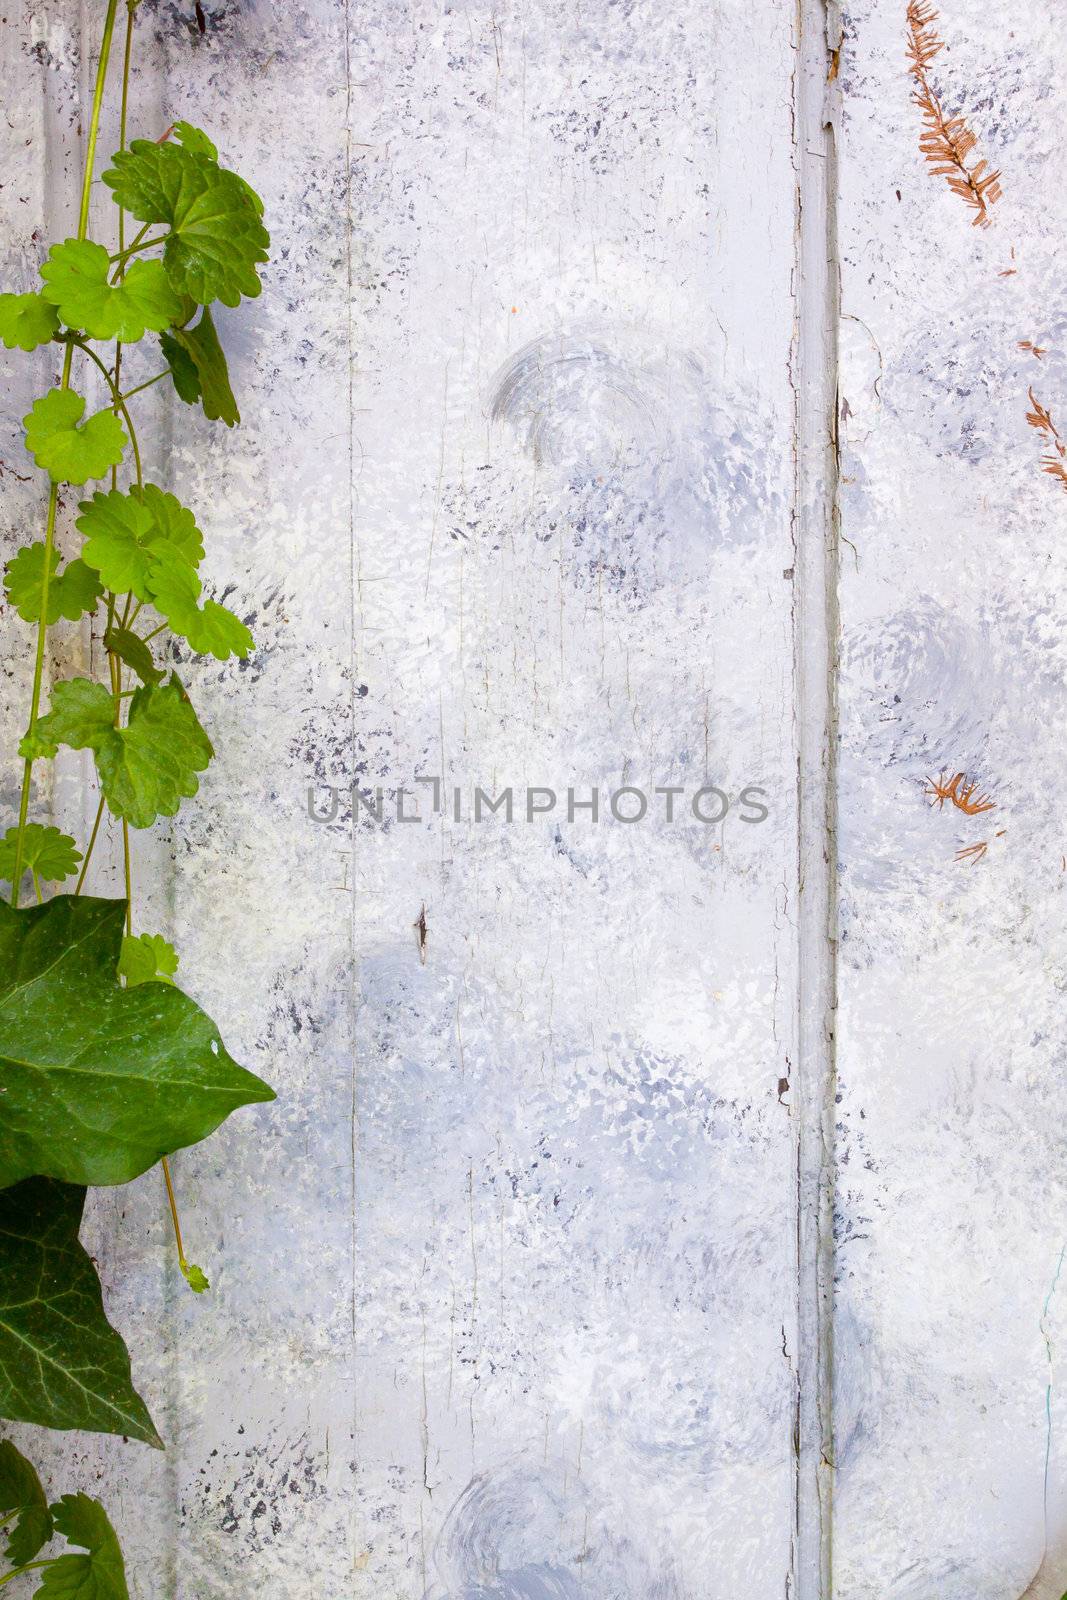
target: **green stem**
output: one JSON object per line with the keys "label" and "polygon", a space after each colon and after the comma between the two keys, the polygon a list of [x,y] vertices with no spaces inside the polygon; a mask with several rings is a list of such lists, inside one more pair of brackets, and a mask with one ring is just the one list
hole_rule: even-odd
{"label": "green stem", "polygon": [[75,896],[81,894],[89,863],[96,841],[102,819],[105,802],[102,793],[101,795],[88,846],[82,864],[75,892]]}
{"label": "green stem", "polygon": [[185,1276],[189,1268],[189,1264],[184,1252],[183,1240],[175,1194],[172,1182],[168,1159],[165,1155],[161,1161],[169,1206],[180,1268]]}
{"label": "green stem", "polygon": [[[114,265],[122,263],[132,255],[141,251],[149,249],[159,244],[165,243],[170,236],[170,232],[164,233],[149,239],[143,238],[151,224],[146,224],[132,243],[123,250],[109,256],[109,264]],[[117,275],[113,275],[113,280]]]}
{"label": "green stem", "polygon": [[[90,197],[104,90],[118,0],[108,0],[93,100],[87,144],[77,238],[82,242],[87,236]],[[41,612],[38,628],[28,736],[32,740],[39,714],[47,628],[48,594],[55,539],[55,529],[58,500],[58,484],[53,481],[50,487],[43,562]],[[12,907],[18,906],[25,835],[34,757],[25,757],[16,841],[11,900]],[[65,352],[60,386],[61,390],[69,389],[72,349],[69,343]]]}
{"label": "green stem", "polygon": [[62,1557],[57,1557],[31,1562],[19,1567],[0,1578],[0,1586],[10,1582],[19,1577],[23,1574],[32,1570],[48,1567],[56,1563]]}
{"label": "green stem", "polygon": [[159,382],[170,375],[170,370],[169,368],[146,381],[129,390],[123,392],[122,399],[126,400]]}
{"label": "green stem", "polygon": [[140,636],[143,643],[148,643],[159,634],[165,630],[168,626],[167,622],[163,622],[146,635]]}
{"label": "green stem", "polygon": [[138,487],[143,487],[142,463],[135,429],[123,396],[119,391],[110,371],[89,345],[76,336],[69,342],[92,360],[103,376],[111,393],[115,408],[120,412],[126,424],[134,457],[136,475]]}

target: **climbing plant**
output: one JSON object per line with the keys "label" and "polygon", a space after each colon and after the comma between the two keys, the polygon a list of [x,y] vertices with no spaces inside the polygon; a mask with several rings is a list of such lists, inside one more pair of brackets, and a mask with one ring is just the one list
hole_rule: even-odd
{"label": "climbing plant", "polygon": [[[43,536],[23,545],[4,569],[6,601],[30,629],[33,666],[17,822],[0,838],[0,877],[11,886],[0,915],[0,1417],[46,1427],[104,1432],[162,1446],[147,1406],[134,1387],[127,1347],[104,1315],[100,1280],[78,1237],[87,1186],[124,1184],[159,1162],[174,1228],[178,1265],[193,1292],[208,1289],[206,1274],[185,1257],[168,1155],[209,1135],[238,1106],[274,1098],[268,1086],[230,1058],[213,1021],[177,985],[178,954],[161,934],[135,928],[129,830],[149,828],[194,795],[214,750],[176,668],[187,651],[221,660],[246,657],[254,642],[240,617],[205,594],[200,572],[205,543],[195,515],[164,487],[147,480],[132,401],[158,382],[227,427],[240,421],[211,307],[258,295],[269,243],[259,196],[220,159],[208,135],[184,121],[127,141],[128,98],[137,0],[124,0],[126,31],[119,92],[119,147],[101,177],[115,204],[108,242],[90,236],[90,201],[119,0],[107,0],[75,236],[52,244],[40,265],[39,288],[0,294],[0,339],[9,350],[54,352],[59,377],[24,418],[26,448],[49,484]],[[4,1584],[26,1571],[39,1574],[38,1596],[126,1600],[122,1551],[102,1506],[80,1493],[49,1505],[35,1470],[9,1440],[0,1442],[0,1526],[6,1535]],[[55,757],[60,746],[92,752],[100,799],[86,846],[32,815],[36,766]],[[47,630],[61,620],[89,623],[103,638],[104,679],[78,675],[55,682],[43,708]],[[115,900],[82,893],[106,810],[121,830],[126,894]],[[56,522],[76,492],[78,548],[62,557]],[[40,1554],[59,1534],[79,1553]],[[159,371],[140,370],[153,348]]]}

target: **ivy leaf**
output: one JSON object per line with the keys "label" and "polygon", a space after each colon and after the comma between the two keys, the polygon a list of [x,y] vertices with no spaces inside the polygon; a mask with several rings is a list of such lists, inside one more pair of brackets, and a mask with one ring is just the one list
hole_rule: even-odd
{"label": "ivy leaf", "polygon": [[178,120],[172,124],[170,132],[184,147],[194,154],[207,156],[212,161],[218,161],[218,150],[214,143],[203,131],[186,121]]}
{"label": "ivy leaf", "polygon": [[7,349],[18,348],[27,352],[49,342],[58,331],[59,319],[54,307],[50,305],[37,293],[16,294],[0,293],[0,339]]}
{"label": "ivy leaf", "polygon": [[168,327],[182,312],[182,302],[170,284],[160,261],[136,261],[128,265],[121,281],[113,285],[109,281],[111,266],[106,248],[87,240],[68,239],[52,246],[40,273],[46,283],[41,296],[56,307],[64,323],[71,327],[81,329],[97,340],[116,338],[127,344],[141,340],[147,328],[158,332]]}
{"label": "ivy leaf", "polygon": [[[23,870],[34,871],[40,879],[50,882],[60,881],[76,874],[82,856],[73,839],[53,826],[27,822],[24,829],[22,863]],[[11,883],[14,870],[18,826],[12,824],[0,841],[0,878]]]}
{"label": "ivy leaf", "polygon": [[227,364],[209,308],[205,307],[197,324],[192,328],[179,328],[161,335],[161,347],[170,367],[176,390],[184,401],[191,404],[201,399],[205,416],[210,420],[223,420],[228,427],[240,422],[240,414],[230,384]]}
{"label": "ivy leaf", "polygon": [[158,817],[174,815],[183,799],[198,792],[198,773],[208,766],[214,751],[176,674],[167,683],[140,687],[130,699],[127,725],[115,728],[113,700],[106,687],[86,679],[63,680],[53,687],[50,711],[38,721],[38,737],[54,747],[63,744],[75,749],[93,749],[103,794],[112,813],[139,829],[149,827]]}
{"label": "ivy leaf", "polygon": [[0,1187],[37,1172],[72,1183],[115,1184],[130,1181],[166,1154],[207,1137],[238,1106],[274,1099],[273,1091],[229,1056],[211,1019],[175,985],[149,982],[124,989],[117,978],[127,902],[59,894],[43,904],[16,910],[0,901],[0,1084],[5,1113],[0,1127]]}
{"label": "ivy leaf", "polygon": [[164,249],[164,263],[172,288],[204,305],[217,298],[234,307],[242,295],[257,297],[261,288],[255,266],[267,260],[268,238],[250,189],[238,175],[218,166],[213,160],[180,144],[134,140],[128,150],[117,153],[102,180],[113,190],[115,201],[141,221],[168,224],[170,229]]}
{"label": "ivy leaf", "polygon": [[173,976],[178,966],[178,957],[172,945],[160,935],[146,934],[123,937],[117,969],[118,975],[125,978],[127,988],[151,981],[173,983]]}
{"label": "ivy leaf", "polygon": [[42,1580],[36,1592],[36,1600],[129,1600],[123,1556],[116,1534],[100,1502],[80,1493],[65,1496],[51,1507],[56,1529],[72,1544],[88,1551],[87,1555],[64,1554],[43,1569]]}
{"label": "ivy leaf", "polygon": [[9,1522],[14,1515],[18,1519],[9,1531],[4,1557],[15,1566],[23,1566],[34,1558],[53,1535],[53,1520],[42,1485],[35,1469],[10,1441],[4,1439],[0,1444],[0,1521]]}
{"label": "ivy leaf", "polygon": [[78,1429],[127,1435],[163,1448],[145,1404],[132,1386],[129,1354],[122,1339],[105,1318],[100,1284],[92,1263],[77,1239],[86,1192],[83,1187],[34,1176],[0,1192],[0,1416],[57,1429]]}
{"label": "ivy leaf", "polygon": [[181,1271],[193,1293],[199,1294],[209,1291],[210,1283],[201,1267],[195,1264],[187,1262],[181,1262]]}
{"label": "ivy leaf", "polygon": [[164,673],[155,666],[151,650],[145,640],[131,630],[115,626],[107,629],[104,635],[104,647],[116,656],[135,673],[143,684],[157,684],[163,680]]}
{"label": "ivy leaf", "polygon": [[83,426],[78,426],[86,405],[84,398],[72,390],[55,388],[34,402],[30,413],[23,419],[26,432],[26,446],[39,466],[48,472],[54,481],[82,484],[91,478],[102,477],[111,467],[120,464],[127,439],[119,419],[111,411],[102,411],[90,416]]}
{"label": "ivy leaf", "polygon": [[[97,576],[79,557],[68,563],[62,573],[57,573],[60,555],[53,547],[49,578],[47,623],[52,625],[61,617],[73,621],[95,610],[103,589]],[[25,622],[36,622],[41,618],[46,545],[43,540],[35,542],[19,550],[5,568],[4,588],[8,599]]]}

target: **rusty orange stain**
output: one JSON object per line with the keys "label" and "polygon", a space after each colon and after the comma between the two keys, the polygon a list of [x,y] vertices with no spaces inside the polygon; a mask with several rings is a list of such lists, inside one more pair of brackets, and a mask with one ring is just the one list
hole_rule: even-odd
{"label": "rusty orange stain", "polygon": [[946,799],[967,815],[975,815],[995,809],[995,804],[987,794],[980,793],[977,780],[967,783],[964,772],[956,772],[946,784],[943,771],[937,781],[930,778],[926,780],[928,786],[924,791],[942,810]]}

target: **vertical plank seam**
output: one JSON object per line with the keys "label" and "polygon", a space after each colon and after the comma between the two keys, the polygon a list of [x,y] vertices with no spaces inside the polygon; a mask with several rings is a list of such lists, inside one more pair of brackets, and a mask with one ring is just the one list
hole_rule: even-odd
{"label": "vertical plank seam", "polygon": [[837,976],[836,791],[838,633],[837,407],[839,271],[836,220],[836,76],[841,27],[837,0],[796,0],[794,94],[795,232],[794,333],[790,375],[793,389],[795,470],[793,511],[794,581],[793,635],[796,702],[798,949],[796,1096],[797,1318],[799,1346],[796,1383],[794,1537],[787,1600],[832,1600],[833,1326]]}

